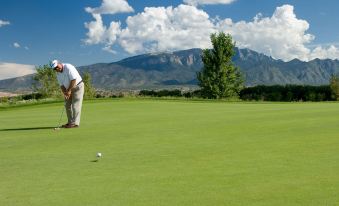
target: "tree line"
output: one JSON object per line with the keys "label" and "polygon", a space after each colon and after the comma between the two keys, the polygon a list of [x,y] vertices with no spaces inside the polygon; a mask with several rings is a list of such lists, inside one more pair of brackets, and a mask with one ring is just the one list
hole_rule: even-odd
{"label": "tree line", "polygon": [[241,100],[254,101],[282,101],[286,102],[297,101],[331,101],[336,100],[334,94],[329,85],[320,86],[298,85],[272,85],[274,86],[257,85],[259,86],[249,87],[242,89],[239,95]]}
{"label": "tree line", "polygon": [[[337,101],[336,95],[332,89],[330,85],[317,86],[301,85],[274,85],[270,86],[264,85],[257,85],[259,86],[247,87],[243,88],[239,93],[238,99],[245,101],[274,101],[285,102],[308,101]],[[187,91],[185,92],[177,89],[175,90],[141,90],[139,93],[140,96],[151,97],[171,97],[194,98],[203,98],[202,92],[201,90]]]}

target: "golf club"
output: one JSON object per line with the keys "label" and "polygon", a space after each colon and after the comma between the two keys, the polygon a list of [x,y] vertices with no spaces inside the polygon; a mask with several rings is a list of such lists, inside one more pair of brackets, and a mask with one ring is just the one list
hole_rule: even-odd
{"label": "golf club", "polygon": [[62,109],[61,115],[59,120],[58,125],[55,129],[54,127],[54,130],[60,130],[60,125],[61,127],[60,123],[61,125],[61,119],[62,119],[65,108],[65,104]]}

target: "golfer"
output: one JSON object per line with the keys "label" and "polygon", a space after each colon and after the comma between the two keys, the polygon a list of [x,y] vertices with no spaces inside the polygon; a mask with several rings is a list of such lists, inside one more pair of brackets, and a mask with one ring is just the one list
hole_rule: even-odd
{"label": "golfer", "polygon": [[67,63],[62,63],[57,60],[53,60],[51,63],[51,68],[57,72],[57,79],[63,93],[65,101],[65,107],[67,115],[68,120],[67,124],[62,125],[62,127],[67,128],[75,128],[79,127],[80,123],[81,111],[84,92],[84,84],[81,77],[78,72],[76,68],[72,65]]}

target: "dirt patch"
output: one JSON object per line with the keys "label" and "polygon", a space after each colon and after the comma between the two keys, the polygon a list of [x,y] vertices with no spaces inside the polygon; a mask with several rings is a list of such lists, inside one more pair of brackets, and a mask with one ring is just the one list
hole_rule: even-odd
{"label": "dirt patch", "polygon": [[8,97],[17,96],[18,94],[4,92],[0,92],[0,97]]}

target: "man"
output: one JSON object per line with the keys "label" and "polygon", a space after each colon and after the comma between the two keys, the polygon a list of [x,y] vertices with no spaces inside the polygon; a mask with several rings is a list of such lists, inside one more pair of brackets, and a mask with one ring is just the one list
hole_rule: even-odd
{"label": "man", "polygon": [[62,63],[57,60],[53,60],[51,63],[51,67],[57,72],[57,76],[58,82],[64,95],[65,101],[65,107],[68,119],[68,122],[61,127],[68,128],[77,128],[80,124],[80,120],[82,104],[84,92],[84,84],[81,77],[76,69],[72,64]]}

